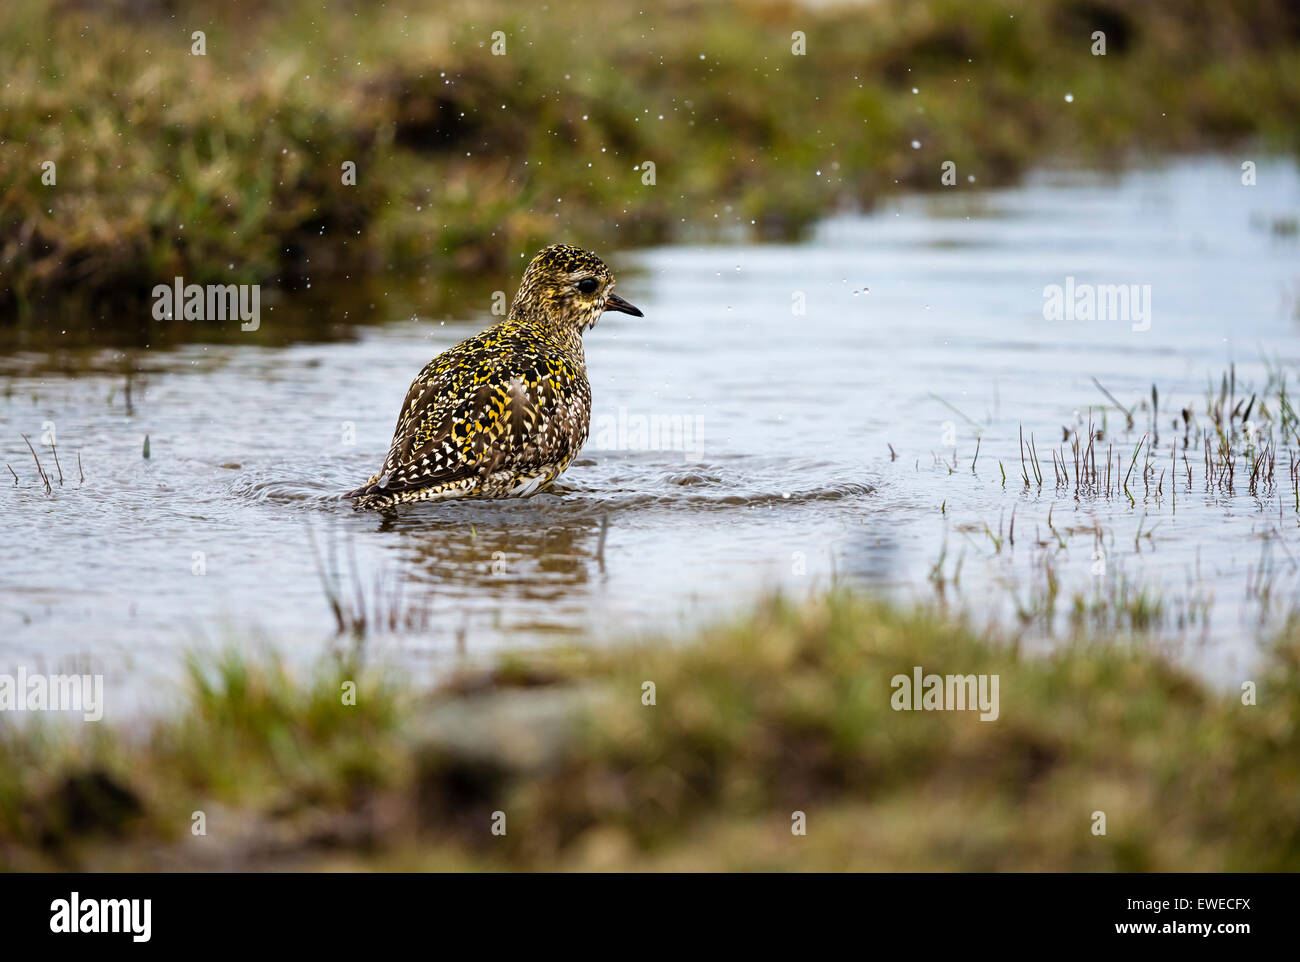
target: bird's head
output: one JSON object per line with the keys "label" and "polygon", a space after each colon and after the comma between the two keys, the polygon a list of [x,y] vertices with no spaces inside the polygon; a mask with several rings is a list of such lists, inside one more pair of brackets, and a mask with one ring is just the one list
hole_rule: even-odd
{"label": "bird's head", "polygon": [[614,278],[608,267],[594,254],[574,246],[559,244],[546,247],[535,256],[526,269],[509,315],[513,320],[548,323],[566,333],[579,333],[594,326],[604,311],[618,311],[639,317],[644,316],[640,310],[613,292]]}

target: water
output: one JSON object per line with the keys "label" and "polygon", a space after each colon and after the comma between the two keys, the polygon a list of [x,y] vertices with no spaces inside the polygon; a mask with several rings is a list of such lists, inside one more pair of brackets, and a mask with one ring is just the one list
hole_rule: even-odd
{"label": "water", "polygon": [[[262,640],[304,662],[340,642],[321,577],[337,577],[349,606],[403,622],[374,632],[366,644],[422,678],[476,654],[563,642],[608,643],[672,632],[734,611],[773,586],[799,593],[839,580],[906,600],[935,598],[1046,645],[1070,636],[1070,599],[1159,602],[1146,643],[1167,644],[1208,677],[1233,684],[1296,597],[1300,541],[1285,448],[1277,452],[1277,485],[1250,494],[1242,464],[1233,493],[1205,490],[1198,447],[1188,452],[1194,481],[1130,482],[1135,496],[1083,497],[1054,485],[1049,451],[1091,416],[1125,462],[1150,425],[1151,384],[1161,392],[1155,470],[1173,473],[1171,417],[1188,404],[1204,419],[1207,386],[1235,363],[1236,395],[1247,398],[1278,370],[1297,380],[1300,177],[1289,164],[1262,164],[1255,187],[1243,187],[1236,162],[1209,157],[1109,178],[1073,173],[1041,174],[1019,189],[903,198],[824,223],[805,244],[681,246],[611,254],[623,295],[646,311],[644,320],[611,313],[585,338],[594,399],[592,439],[555,491],[521,502],[410,506],[395,519],[353,512],[336,498],[380,464],[408,381],[431,356],[489,323],[489,299],[476,298],[449,320],[412,319],[408,303],[375,302],[383,324],[350,328],[347,339],[271,346],[232,334],[217,343],[53,353],[25,347],[0,356],[0,447],[20,482],[2,486],[5,558],[0,569],[0,670],[101,670],[113,699],[135,703],[163,692],[184,650]],[[1150,285],[1150,320],[1044,321],[1044,287],[1074,283]],[[53,478],[53,451],[38,442],[54,427],[64,482],[46,495],[21,434],[29,435]],[[1024,490],[1019,449],[1020,428],[1034,437],[1047,479]],[[1092,378],[1134,411],[1131,432]],[[1059,586],[1054,614],[1043,605],[1049,569]]]}

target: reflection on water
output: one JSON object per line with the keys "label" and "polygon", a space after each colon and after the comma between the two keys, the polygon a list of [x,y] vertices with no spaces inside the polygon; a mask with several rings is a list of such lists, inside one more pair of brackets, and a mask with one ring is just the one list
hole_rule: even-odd
{"label": "reflection on water", "polygon": [[[1262,168],[1258,188],[1242,188],[1234,164],[1205,159],[1107,181],[1078,175],[1044,177],[1018,190],[901,199],[867,216],[832,219],[805,245],[669,247],[614,256],[623,293],[646,310],[645,320],[611,314],[586,339],[597,421],[604,424],[555,491],[523,502],[415,505],[392,517],[355,513],[336,498],[381,462],[406,384],[429,357],[488,323],[490,298],[467,293],[455,320],[414,320],[408,292],[373,301],[390,323],[337,330],[344,340],[297,341],[293,312],[330,308],[285,299],[254,338],[121,349],[10,342],[1,358],[0,449],[20,480],[2,489],[6,549],[0,576],[0,666],[94,664],[126,691],[146,688],[190,646],[262,638],[303,657],[315,656],[335,631],[315,548],[330,545],[352,605],[396,604],[428,612],[418,626],[367,642],[421,672],[465,654],[584,638],[598,644],[678,629],[732,610],[773,585],[799,592],[839,579],[906,598],[935,596],[1035,637],[1068,632],[1071,607],[1115,598],[1169,637],[1192,637],[1191,661],[1227,679],[1296,596],[1300,541],[1289,481],[1225,492],[1168,478],[1127,497],[1083,497],[1052,485],[1049,452],[1092,417],[1118,452],[1157,432],[1162,465],[1176,434],[1169,420],[1189,406],[1204,418],[1207,389],[1233,363],[1241,399],[1285,373],[1295,381],[1300,271],[1295,238],[1268,226],[1300,210],[1300,178],[1285,164]],[[1044,288],[1077,283],[1150,285],[1149,330],[1124,319],[1044,321]],[[1019,450],[1020,427],[1036,444],[1050,480],[1024,491]],[[53,432],[64,481],[46,495],[21,434],[31,436],[48,474],[54,470]],[[690,425],[691,442],[637,424]],[[1133,428],[1097,388],[1094,377],[1133,413]],[[1160,414],[1150,411],[1151,384],[1159,384]],[[1058,608],[1044,618],[1051,583]]]}

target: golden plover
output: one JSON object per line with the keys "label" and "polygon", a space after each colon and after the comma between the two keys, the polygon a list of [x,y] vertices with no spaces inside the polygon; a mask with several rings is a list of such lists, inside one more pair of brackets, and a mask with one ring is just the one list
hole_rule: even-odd
{"label": "golden plover", "polygon": [[507,498],[528,496],[545,489],[566,469],[588,437],[591,397],[581,336],[608,310],[642,317],[641,311],[611,291],[615,281],[607,266],[592,253],[569,245],[554,245],[541,250],[526,269],[506,320],[438,355],[415,377],[400,411],[392,443],[381,470],[347,495],[357,508],[383,509],[407,502],[459,498]]}

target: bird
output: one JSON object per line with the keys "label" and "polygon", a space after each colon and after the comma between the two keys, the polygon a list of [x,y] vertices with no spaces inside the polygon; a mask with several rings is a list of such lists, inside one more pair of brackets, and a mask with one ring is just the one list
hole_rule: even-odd
{"label": "bird", "polygon": [[586,440],[589,430],[591,398],[582,338],[608,310],[644,318],[642,311],[613,292],[615,276],[598,256],[576,246],[557,244],[543,248],[528,264],[505,320],[439,354],[422,369],[410,386],[398,416],[393,439],[381,469],[363,484],[344,495],[357,509],[386,510],[409,502],[527,497],[547,489],[569,466]]}

